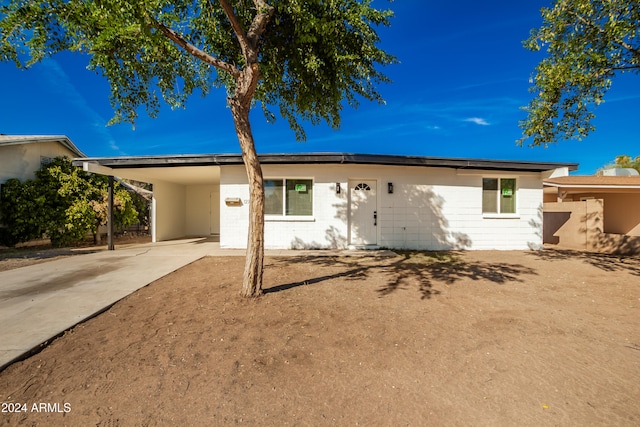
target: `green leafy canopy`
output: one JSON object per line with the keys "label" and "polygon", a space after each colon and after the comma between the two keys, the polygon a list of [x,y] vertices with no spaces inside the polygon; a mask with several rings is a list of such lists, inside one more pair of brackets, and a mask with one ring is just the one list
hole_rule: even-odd
{"label": "green leafy canopy", "polygon": [[[9,179],[2,187],[0,202],[1,221],[4,227],[0,229],[0,242],[12,246],[19,243],[46,236],[50,238],[53,246],[63,246],[85,239],[88,233],[98,233],[98,226],[107,224],[108,188],[108,177],[85,173],[81,169],[74,167],[68,158],[57,157],[36,172],[36,178],[22,183],[16,179]],[[115,224],[119,227],[125,228],[134,223],[138,217],[131,194],[116,183],[114,190],[114,206]]]}
{"label": "green leafy canopy", "polygon": [[[213,0],[95,0],[14,0],[0,8],[0,60],[15,62],[19,66],[27,66],[65,50],[89,54],[89,69],[102,73],[109,81],[111,89],[110,100],[116,114],[110,122],[135,122],[140,107],[144,107],[152,118],[158,114],[162,99],[173,108],[184,106],[188,97],[195,93],[208,94],[213,87],[225,86],[229,94],[233,94],[236,82],[227,69],[214,66],[223,63],[238,70],[244,66],[245,59],[230,22],[220,2]],[[360,98],[382,102],[375,85],[389,80],[377,67],[395,63],[395,58],[376,47],[379,39],[374,27],[388,25],[393,12],[373,8],[370,0],[272,0],[273,13],[259,42],[259,68],[261,77],[253,100],[260,103],[269,121],[275,120],[274,108],[287,120],[299,139],[305,138],[300,120],[315,124],[322,120],[337,129],[344,100],[356,107]],[[253,0],[228,0],[244,30],[249,29],[256,12]],[[205,59],[216,58],[216,63],[183,52],[162,29],[170,29],[204,54]]]}
{"label": "green leafy canopy", "polygon": [[623,72],[640,72],[640,2],[636,0],[556,0],[552,8],[542,8],[543,26],[532,31],[530,38],[524,42],[526,48],[536,51],[546,47],[547,57],[540,62],[535,71],[531,91],[536,95],[525,109],[529,116],[519,124],[523,130],[523,136],[519,143],[532,139],[530,146],[546,145],[559,140],[582,139],[595,129],[591,122],[594,117],[593,108],[604,101],[604,95],[610,87],[614,76]]}

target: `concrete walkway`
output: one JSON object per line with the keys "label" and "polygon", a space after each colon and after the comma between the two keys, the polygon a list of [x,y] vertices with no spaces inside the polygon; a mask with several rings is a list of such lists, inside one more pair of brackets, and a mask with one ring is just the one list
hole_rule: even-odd
{"label": "concrete walkway", "polygon": [[[245,250],[220,249],[218,242],[202,239],[186,239],[118,248],[114,251],[105,251],[73,256],[7,271],[0,273],[0,370],[82,321],[103,311],[122,298],[168,274],[205,256],[245,256]],[[265,256],[330,256],[345,254],[354,256],[373,255],[370,251],[288,251],[266,251]]]}

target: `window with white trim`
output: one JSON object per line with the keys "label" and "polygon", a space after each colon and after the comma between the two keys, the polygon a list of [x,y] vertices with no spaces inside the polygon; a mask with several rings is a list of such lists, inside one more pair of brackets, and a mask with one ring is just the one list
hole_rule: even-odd
{"label": "window with white trim", "polygon": [[516,214],[516,178],[483,178],[483,194],[482,205],[483,213],[488,214]]}
{"label": "window with white trim", "polygon": [[309,179],[264,179],[265,199],[265,215],[290,216],[313,216],[313,180]]}

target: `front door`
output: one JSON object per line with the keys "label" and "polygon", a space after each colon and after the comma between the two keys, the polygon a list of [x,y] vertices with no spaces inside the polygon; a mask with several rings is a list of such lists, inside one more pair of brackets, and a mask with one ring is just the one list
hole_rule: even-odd
{"label": "front door", "polygon": [[360,246],[377,244],[377,211],[376,180],[355,180],[349,182],[350,194],[350,220],[349,224],[350,230],[350,244]]}

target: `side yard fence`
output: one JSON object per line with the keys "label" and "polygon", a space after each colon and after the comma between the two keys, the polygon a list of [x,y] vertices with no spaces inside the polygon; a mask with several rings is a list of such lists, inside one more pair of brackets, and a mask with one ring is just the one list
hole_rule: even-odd
{"label": "side yard fence", "polygon": [[624,255],[633,255],[640,254],[640,236],[632,236],[624,234],[606,233],[604,227],[604,203],[602,199],[592,199],[583,201],[543,203],[543,243],[552,244],[560,248],[594,251],[604,253]]}

